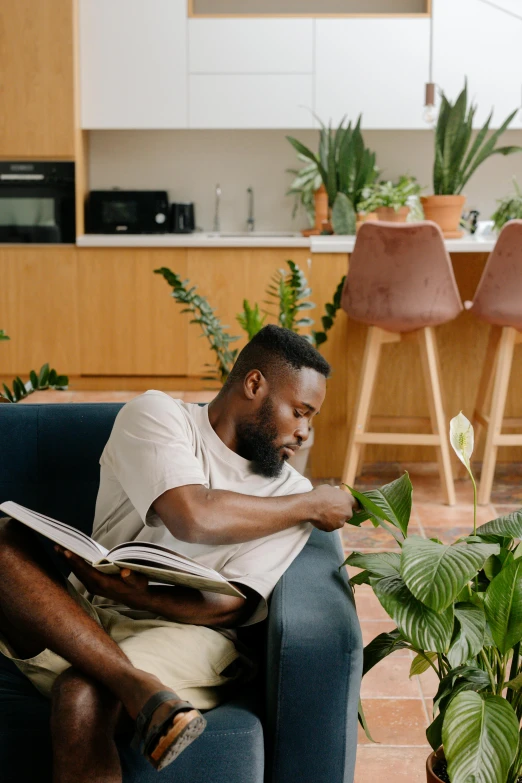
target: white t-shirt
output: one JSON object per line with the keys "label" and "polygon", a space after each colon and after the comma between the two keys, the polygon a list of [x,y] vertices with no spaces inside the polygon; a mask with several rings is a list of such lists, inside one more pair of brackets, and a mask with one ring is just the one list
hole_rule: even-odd
{"label": "white t-shirt", "polygon": [[[193,484],[260,497],[280,496],[306,492],[312,489],[310,482],[286,463],[279,477],[267,478],[251,472],[251,463],[228,448],[218,436],[209,422],[207,406],[184,403],[158,391],[148,391],[125,405],[117,416],[111,434],[100,459],[100,481],[92,537],[107,548],[126,541],[148,541],[168,547],[216,570],[228,580],[243,584],[255,590],[262,599],[246,625],[264,620],[267,613],[266,601],[279,579],[307,542],[313,526],[306,522],[293,527],[246,543],[219,545],[206,545],[183,542],[172,535],[152,508],[153,502],[166,490]],[[107,600],[94,598],[94,603],[107,605]]]}

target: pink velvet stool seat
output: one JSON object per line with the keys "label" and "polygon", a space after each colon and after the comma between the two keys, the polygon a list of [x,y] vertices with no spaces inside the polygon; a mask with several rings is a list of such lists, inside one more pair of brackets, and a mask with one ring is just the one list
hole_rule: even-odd
{"label": "pink velvet stool seat", "polygon": [[522,427],[522,419],[506,418],[504,416],[515,345],[522,342],[522,220],[512,220],[505,225],[487,262],[472,303],[471,312],[478,319],[491,325],[481,380],[479,384],[473,419],[477,441],[483,426],[487,430],[482,471],[477,500],[483,505],[489,503],[491,494],[498,451],[499,446],[522,446],[522,434],[502,434],[502,427]]}
{"label": "pink velvet stool seat", "polygon": [[[362,465],[365,444],[430,445],[436,448],[440,472],[447,502],[454,505],[455,496],[448,438],[448,428],[442,400],[438,354],[433,327],[454,320],[463,309],[452,267],[439,226],[429,221],[404,224],[380,222],[366,222],[361,226],[350,261],[342,297],[342,307],[351,319],[369,326],[357,399],[351,423],[349,439],[343,472],[343,482],[351,486]],[[369,432],[370,409],[382,344],[405,341],[416,341],[419,345],[430,410],[431,433],[393,432]]]}

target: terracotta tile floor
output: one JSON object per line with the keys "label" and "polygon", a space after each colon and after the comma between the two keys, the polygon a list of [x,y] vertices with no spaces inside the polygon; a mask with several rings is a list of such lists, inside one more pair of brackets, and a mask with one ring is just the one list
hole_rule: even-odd
{"label": "terracotta tile floor", "polygon": [[[374,783],[380,779],[386,779],[386,783],[425,783],[425,761],[430,749],[426,741],[425,733],[432,707],[432,700],[437,688],[437,678],[431,670],[410,680],[408,676],[412,655],[407,651],[399,651],[381,663],[363,680],[362,695],[365,713],[375,744],[370,743],[360,731],[355,783]],[[379,486],[396,478],[406,469],[410,472],[414,489],[414,503],[409,530],[421,536],[438,538],[448,543],[471,530],[473,522],[472,490],[469,480],[456,481],[457,505],[451,508],[444,505],[437,473],[433,465],[388,464],[374,466],[363,474],[358,483],[361,490]],[[478,511],[478,524],[522,507],[522,465],[500,465],[497,471],[492,503]],[[356,602],[365,644],[379,634],[394,627],[368,586],[356,587]],[[378,551],[392,548],[391,537],[383,531],[366,525],[361,529],[345,526],[343,537],[345,551]],[[141,392],[45,392],[31,397],[27,402],[66,402],[127,401]],[[171,392],[171,396],[189,401],[210,401],[216,392]],[[331,478],[330,483],[339,483],[339,478]]]}

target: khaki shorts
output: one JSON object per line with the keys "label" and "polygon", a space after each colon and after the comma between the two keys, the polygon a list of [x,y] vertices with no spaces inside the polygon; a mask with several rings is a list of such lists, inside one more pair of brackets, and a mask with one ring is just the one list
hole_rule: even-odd
{"label": "khaki shorts", "polygon": [[[181,698],[190,702],[198,709],[212,709],[228,697],[234,685],[246,677],[240,654],[233,642],[222,634],[210,628],[172,622],[160,618],[148,619],[132,619],[116,611],[92,606],[68,581],[68,591],[82,608],[102,627],[124,652],[134,666],[157,676],[165,686],[175,691]],[[0,654],[7,656],[44,696],[49,697],[55,678],[70,666],[66,660],[48,649],[31,659],[19,659],[6,640],[0,636]]]}

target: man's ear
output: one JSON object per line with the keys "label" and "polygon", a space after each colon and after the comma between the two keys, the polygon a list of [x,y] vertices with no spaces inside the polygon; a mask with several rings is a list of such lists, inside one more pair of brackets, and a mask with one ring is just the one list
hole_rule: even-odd
{"label": "man's ear", "polygon": [[246,376],[244,382],[244,391],[247,398],[252,400],[261,395],[266,394],[268,385],[265,376],[258,370],[251,370]]}

